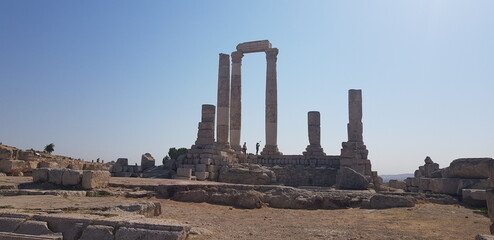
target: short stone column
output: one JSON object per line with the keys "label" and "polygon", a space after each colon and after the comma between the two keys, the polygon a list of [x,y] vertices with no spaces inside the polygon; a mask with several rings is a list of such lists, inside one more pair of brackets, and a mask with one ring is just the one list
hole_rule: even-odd
{"label": "short stone column", "polygon": [[320,113],[317,111],[312,111],[308,112],[308,130],[309,144],[306,149],[306,152],[302,152],[304,156],[311,157],[326,156],[326,155],[321,147],[321,140],[320,131],[321,133],[320,124]]}
{"label": "short stone column", "polygon": [[230,101],[230,59],[229,55],[225,54],[220,54],[219,57],[218,83],[217,106],[217,126],[216,131],[217,145],[223,148],[229,148],[228,143],[229,139]]}
{"label": "short stone column", "polygon": [[260,155],[281,155],[278,149],[277,142],[277,74],[276,65],[278,52],[278,48],[270,48],[265,51],[266,53],[267,66],[266,79],[266,100],[265,119],[265,123],[266,145]]}
{"label": "short stone column", "polygon": [[241,65],[243,54],[242,52],[236,51],[231,54],[232,61],[231,82],[230,107],[230,143],[231,147],[237,151],[241,151],[240,141],[241,131]]}
{"label": "short stone column", "polygon": [[349,122],[347,125],[348,137],[348,141],[342,143],[341,157],[359,159],[367,159],[368,151],[365,146],[363,142],[363,135],[362,112],[362,97],[361,90],[351,89],[349,92],[349,98],[348,102],[349,106]]}
{"label": "short stone column", "polygon": [[202,113],[201,122],[199,122],[198,127],[198,132],[197,139],[195,143],[195,145],[213,145],[215,140],[214,137],[215,127],[214,129],[215,123],[215,106],[213,105],[206,104],[202,105]]}

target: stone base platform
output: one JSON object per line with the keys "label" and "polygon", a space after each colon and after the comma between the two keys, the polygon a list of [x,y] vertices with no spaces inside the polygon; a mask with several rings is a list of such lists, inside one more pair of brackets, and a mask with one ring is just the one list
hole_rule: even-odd
{"label": "stone base platform", "polygon": [[308,145],[305,152],[303,152],[303,155],[306,157],[322,157],[326,156],[326,155],[323,150],[323,148],[319,145]]}
{"label": "stone base platform", "polygon": [[263,149],[260,154],[264,156],[279,156],[284,155],[279,151],[278,146],[266,145]]}
{"label": "stone base platform", "polygon": [[145,219],[136,219],[130,220],[126,217],[117,217],[111,218],[100,216],[81,214],[30,214],[10,212],[0,212],[0,239],[54,239],[75,240],[98,239],[132,240],[143,239],[155,239],[178,240],[187,239],[191,227],[175,221],[169,220]]}

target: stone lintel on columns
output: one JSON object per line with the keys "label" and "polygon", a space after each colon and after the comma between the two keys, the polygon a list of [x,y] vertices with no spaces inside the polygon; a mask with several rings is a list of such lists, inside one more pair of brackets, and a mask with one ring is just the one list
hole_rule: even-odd
{"label": "stone lintel on columns", "polygon": [[259,40],[261,41],[256,41],[246,42],[238,44],[236,48],[237,50],[245,53],[262,52],[272,47],[272,44],[267,40]]}

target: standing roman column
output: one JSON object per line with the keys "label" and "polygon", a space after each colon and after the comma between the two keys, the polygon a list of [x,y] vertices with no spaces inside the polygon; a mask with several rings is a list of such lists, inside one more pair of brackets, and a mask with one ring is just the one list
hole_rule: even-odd
{"label": "standing roman column", "polygon": [[321,147],[320,146],[320,138],[321,140],[320,131],[320,112],[316,111],[312,111],[308,112],[308,128],[309,144],[312,145]]}
{"label": "standing roman column", "polygon": [[231,147],[237,151],[241,151],[240,141],[241,129],[241,65],[243,54],[244,53],[237,51],[231,53],[232,60],[231,83],[230,108],[230,141]]}
{"label": "standing roman column", "polygon": [[266,50],[267,69],[266,76],[266,105],[265,114],[266,140],[266,144],[261,154],[264,155],[280,155],[277,145],[277,78],[276,65],[278,52],[278,48],[271,48]]}
{"label": "standing roman column", "polygon": [[325,156],[325,152],[324,154],[322,147],[321,149],[321,139],[320,116],[320,112],[316,111],[312,111],[308,112],[308,130],[309,144],[306,149],[306,152],[303,152],[303,155],[306,156],[312,157],[313,156]]}
{"label": "standing roman column", "polygon": [[230,115],[229,117],[230,103],[230,59],[229,55],[221,53],[219,56],[218,87],[217,102],[217,130],[216,137],[218,144],[225,148],[228,143],[229,131],[229,123]]}
{"label": "standing roman column", "polygon": [[349,102],[348,100],[349,108],[349,122],[347,126],[348,134],[348,142],[363,142],[363,135],[362,112],[362,97],[361,90],[351,89],[349,92]]}
{"label": "standing roman column", "polygon": [[368,151],[363,141],[363,134],[362,111],[362,91],[358,89],[351,89],[348,96],[349,118],[349,122],[347,125],[348,141],[342,143],[341,157],[347,158],[358,159],[367,159]]}

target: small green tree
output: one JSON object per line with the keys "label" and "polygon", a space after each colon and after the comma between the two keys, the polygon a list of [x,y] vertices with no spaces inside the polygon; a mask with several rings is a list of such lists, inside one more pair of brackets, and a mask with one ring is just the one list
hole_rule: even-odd
{"label": "small green tree", "polygon": [[50,154],[54,151],[54,149],[55,145],[53,143],[49,143],[51,144],[46,145],[44,149],[44,151]]}
{"label": "small green tree", "polygon": [[172,148],[170,148],[168,152],[168,156],[172,159],[176,160],[178,157],[179,156],[187,153],[187,149],[185,148],[181,148],[177,149],[174,147]]}

